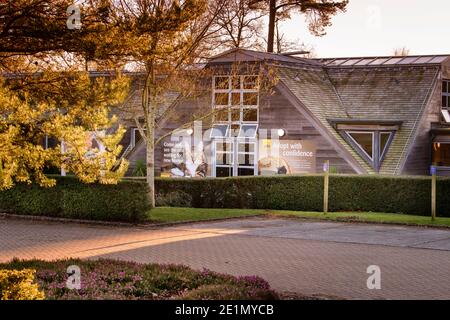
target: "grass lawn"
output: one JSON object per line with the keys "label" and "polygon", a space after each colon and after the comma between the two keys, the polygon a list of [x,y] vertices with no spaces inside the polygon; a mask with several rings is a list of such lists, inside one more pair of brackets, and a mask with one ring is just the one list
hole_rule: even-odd
{"label": "grass lawn", "polygon": [[335,212],[324,214],[320,212],[310,212],[288,211],[270,211],[268,215],[284,217],[292,217],[312,219],[321,219],[334,221],[355,222],[369,222],[380,223],[403,224],[411,225],[432,226],[450,227],[450,218],[437,217],[435,221],[431,221],[431,217],[427,216],[420,216],[401,214],[383,213],[361,212]]}
{"label": "grass lawn", "polygon": [[367,222],[431,226],[450,227],[450,218],[446,218],[438,217],[433,223],[430,216],[418,216],[401,214],[381,213],[359,212],[337,212],[329,213],[325,215],[320,212],[310,212],[275,210],[245,209],[216,209],[194,208],[166,207],[157,207],[149,212],[149,219],[154,222],[162,223],[181,222],[200,221],[241,217],[256,215],[265,215],[277,217],[290,217],[307,219],[326,220],[349,222]]}
{"label": "grass lawn", "polygon": [[160,223],[182,222],[197,221],[201,221],[215,219],[222,219],[264,214],[268,212],[267,210],[249,209],[216,209],[194,208],[170,207],[157,207],[150,211],[149,218],[152,221]]}

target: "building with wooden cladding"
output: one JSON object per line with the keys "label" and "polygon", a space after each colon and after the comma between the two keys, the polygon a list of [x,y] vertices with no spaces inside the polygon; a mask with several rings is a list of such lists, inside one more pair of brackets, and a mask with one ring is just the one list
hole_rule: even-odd
{"label": "building with wooden cladding", "polygon": [[[179,99],[176,93],[167,93],[166,103],[159,117],[157,136],[165,135],[175,130],[176,137],[170,135],[157,146],[155,158],[158,174],[165,176],[230,176],[321,172],[323,164],[328,159],[332,170],[339,173],[401,175],[428,175],[432,164],[437,165],[439,174],[450,176],[450,55],[316,59],[307,59],[289,55],[275,54],[239,49],[233,49],[211,59],[205,68],[222,70],[209,78],[206,93],[189,99]],[[123,156],[131,161],[130,175],[137,160],[145,160],[145,147],[132,119],[122,117],[129,128],[123,142],[125,151]],[[269,66],[278,79],[270,92],[260,92],[261,73],[247,72],[227,74],[222,71],[237,63],[244,65]],[[128,102],[130,108],[140,103],[140,85],[135,83]],[[201,119],[201,129],[198,123],[180,131],[175,129],[194,120],[195,116],[211,112],[211,117]],[[194,136],[200,136],[201,143],[196,145]]]}

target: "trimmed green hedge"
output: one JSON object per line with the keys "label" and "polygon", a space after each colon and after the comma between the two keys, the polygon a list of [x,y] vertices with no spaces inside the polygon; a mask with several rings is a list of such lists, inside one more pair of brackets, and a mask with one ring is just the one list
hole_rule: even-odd
{"label": "trimmed green hedge", "polygon": [[[311,211],[323,211],[323,175],[313,175],[295,176],[288,176],[254,177],[190,179],[174,179],[160,178],[156,180],[157,199],[167,203],[167,198],[175,199],[178,192],[182,198],[189,194],[190,201],[189,206],[203,208],[239,208],[272,209]],[[400,213],[419,215],[430,215],[431,207],[431,181],[429,177],[368,176],[360,175],[330,175],[329,207],[330,211],[358,211]],[[438,216],[445,216],[450,217],[450,178],[439,178],[437,188],[437,204]]]}
{"label": "trimmed green hedge", "polygon": [[19,184],[10,190],[0,191],[0,212],[28,215],[35,215],[77,219],[112,221],[135,222],[145,220],[150,206],[148,195],[148,187],[145,182],[131,181],[123,181],[116,185],[84,184],[74,177],[64,177],[56,176],[57,184],[52,188],[42,188],[36,185]]}

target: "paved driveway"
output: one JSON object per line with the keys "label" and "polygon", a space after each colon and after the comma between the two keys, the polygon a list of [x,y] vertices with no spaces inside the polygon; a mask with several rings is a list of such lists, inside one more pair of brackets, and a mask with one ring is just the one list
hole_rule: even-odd
{"label": "paved driveway", "polygon": [[[8,261],[14,257],[52,259],[67,257],[95,258],[104,257],[132,260],[142,262],[183,263],[198,269],[207,268],[217,271],[240,275],[256,274],[268,280],[274,289],[307,294],[321,294],[353,299],[367,298],[396,299],[450,299],[450,231],[445,230],[392,226],[300,221],[294,220],[258,218],[208,223],[202,223],[155,229],[93,226],[0,219],[0,261]],[[368,275],[365,271],[370,264],[381,267],[381,290],[368,290],[366,284]]]}

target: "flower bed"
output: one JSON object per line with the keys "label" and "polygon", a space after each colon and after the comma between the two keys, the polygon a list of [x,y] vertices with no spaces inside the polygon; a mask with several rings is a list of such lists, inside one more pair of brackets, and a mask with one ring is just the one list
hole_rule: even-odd
{"label": "flower bed", "polygon": [[[44,293],[46,299],[115,299],[119,300],[126,299],[150,299],[154,300],[169,299],[215,299],[219,300],[236,299],[279,299],[278,294],[270,288],[269,284],[261,278],[255,276],[243,277],[236,277],[205,270],[201,272],[193,270],[186,266],[178,265],[142,264],[130,262],[103,259],[97,260],[85,260],[73,259],[49,262],[38,260],[21,261],[17,260],[4,264],[0,264],[0,269],[36,269],[35,281]],[[77,265],[81,271],[81,289],[68,289],[66,283],[68,276],[66,272],[69,265]]]}

